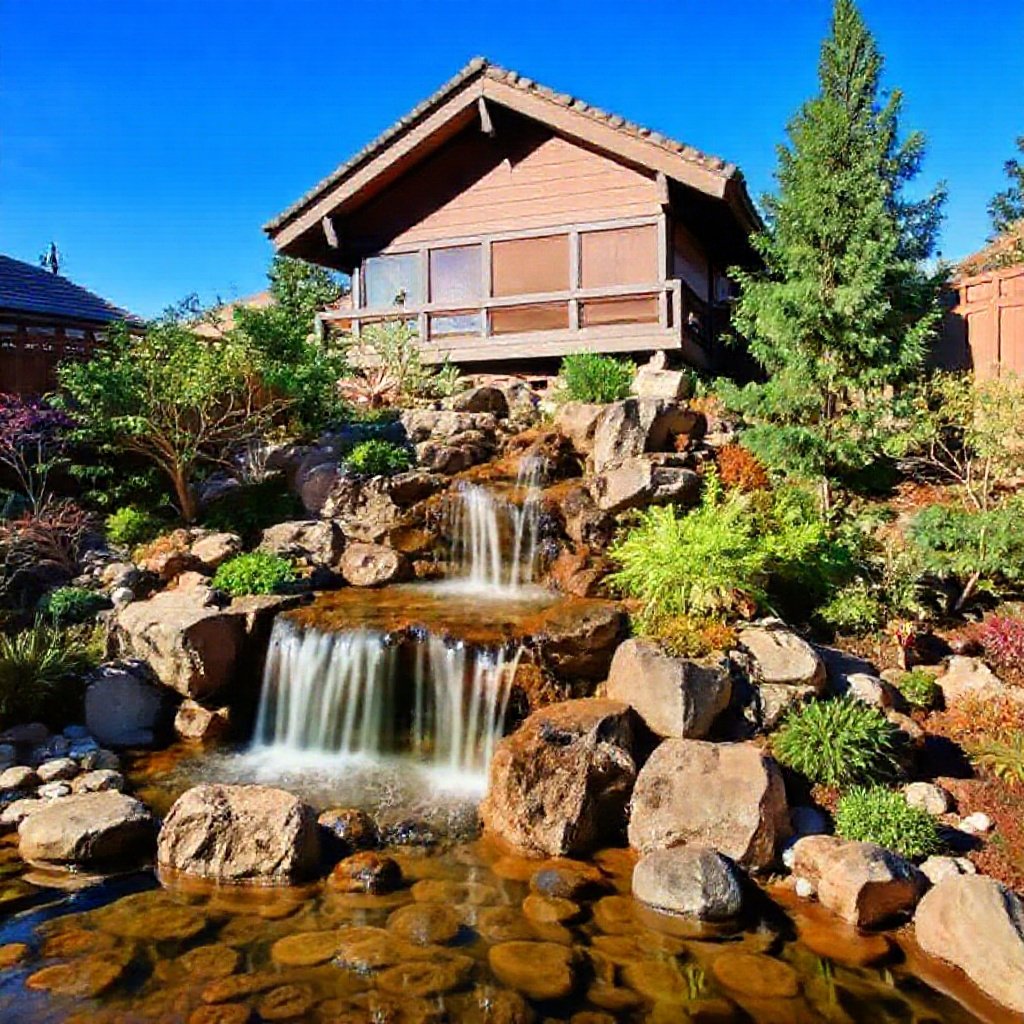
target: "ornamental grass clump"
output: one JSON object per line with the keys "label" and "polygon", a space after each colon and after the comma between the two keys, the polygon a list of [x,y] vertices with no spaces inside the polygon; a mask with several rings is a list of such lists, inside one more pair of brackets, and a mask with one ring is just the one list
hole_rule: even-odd
{"label": "ornamental grass clump", "polygon": [[214,587],[225,592],[233,597],[258,594],[273,594],[296,580],[295,572],[291,562],[279,556],[257,551],[236,556],[223,563],[216,571],[212,583]]}
{"label": "ornamental grass clump", "polygon": [[580,352],[565,356],[561,363],[558,378],[558,393],[564,400],[591,403],[609,403],[627,398],[637,369],[632,362],[590,352]]}
{"label": "ornamental grass clump", "polygon": [[878,710],[848,696],[831,700],[812,702],[789,714],[772,741],[773,753],[780,762],[814,782],[831,787],[845,788],[853,785],[874,784],[893,777],[899,772],[900,731]]}
{"label": "ornamental grass clump", "polygon": [[909,805],[900,792],[877,787],[855,787],[840,798],[835,814],[836,833],[844,839],[874,843],[911,859],[920,859],[939,852],[943,846],[935,819],[926,811]]}

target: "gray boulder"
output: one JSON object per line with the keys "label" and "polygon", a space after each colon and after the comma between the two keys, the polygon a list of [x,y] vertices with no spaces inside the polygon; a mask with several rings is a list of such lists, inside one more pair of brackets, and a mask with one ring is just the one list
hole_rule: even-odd
{"label": "gray boulder", "polygon": [[658,909],[709,920],[722,920],[736,917],[742,908],[743,898],[741,883],[732,864],[713,849],[695,846],[689,846],[654,851],[642,857],[635,866],[632,877],[632,893],[635,898]]}
{"label": "gray boulder", "polygon": [[724,659],[701,661],[673,657],[665,653],[656,642],[640,639],[630,639],[619,645],[612,661],[606,686],[606,697],[625,702],[634,708],[652,732],[662,738],[677,737],[702,738],[708,734],[717,716],[728,706],[732,688],[728,662]]}
{"label": "gray boulder", "polygon": [[713,848],[745,867],[758,871],[773,864],[778,846],[790,835],[789,813],[781,771],[776,763],[753,743],[713,743],[690,739],[667,739],[659,745],[638,774],[630,805],[629,845],[645,854],[657,849],[691,845]]}
{"label": "gray boulder", "polygon": [[691,505],[698,500],[700,488],[700,477],[688,464],[690,460],[685,456],[668,453],[650,453],[627,458],[605,467],[604,471],[592,478],[589,485],[591,494],[600,511],[610,514],[617,514],[629,509],[669,503]]}
{"label": "gray boulder", "polygon": [[293,521],[276,524],[264,530],[261,536],[259,550],[278,556],[302,561],[312,565],[334,566],[340,557],[344,547],[344,536],[338,524],[327,519]]}
{"label": "gray boulder", "polygon": [[578,455],[589,455],[593,449],[595,433],[598,422],[606,409],[605,405],[577,402],[567,402],[560,405],[554,415],[553,425],[558,431],[569,439]]}
{"label": "gray boulder", "polygon": [[675,450],[678,437],[687,437],[697,428],[698,416],[682,404],[661,400],[631,398],[608,405],[599,418],[594,431],[593,461],[595,471],[600,474],[606,467],[648,452],[663,452]]}
{"label": "gray boulder", "polygon": [[480,386],[468,389],[457,394],[451,399],[451,407],[455,412],[478,413],[490,413],[497,419],[506,419],[509,415],[509,403],[505,394],[501,389],[491,386]]}
{"label": "gray boulder", "polygon": [[175,802],[165,820],[158,838],[157,857],[159,868],[228,882],[253,881],[288,883],[305,880],[314,874],[318,868],[320,852],[316,812],[307,804],[285,790],[253,785],[202,785],[188,790]]}
{"label": "gray boulder", "polygon": [[145,854],[151,847],[154,830],[153,818],[147,808],[139,801],[113,790],[64,797],[32,810],[19,824],[19,852],[24,860],[69,865],[92,865]]}
{"label": "gray boulder", "polygon": [[90,733],[102,744],[112,747],[151,747],[165,730],[171,713],[170,702],[166,689],[154,683],[153,676],[144,663],[137,660],[126,660],[101,665],[88,676],[85,694],[85,720]]}
{"label": "gray boulder", "polygon": [[778,620],[766,620],[744,628],[739,633],[739,643],[752,657],[757,682],[772,685],[810,686],[820,693],[826,685],[826,672],[825,663],[815,649]]}

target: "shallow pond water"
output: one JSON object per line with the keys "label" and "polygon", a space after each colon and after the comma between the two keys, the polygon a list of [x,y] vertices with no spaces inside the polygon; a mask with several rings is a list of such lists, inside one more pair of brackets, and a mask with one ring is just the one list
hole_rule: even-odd
{"label": "shallow pond water", "polygon": [[271,781],[304,793],[319,808],[340,802],[372,810],[384,822],[413,818],[460,839],[427,846],[391,846],[384,851],[401,865],[404,881],[397,891],[381,895],[345,892],[331,880],[296,888],[221,887],[166,879],[164,887],[147,871],[67,893],[36,888],[18,877],[16,849],[8,835],[0,846],[0,871],[6,863],[24,903],[49,900],[8,916],[0,927],[0,1021],[30,1024],[69,1021],[79,1024],[229,1024],[247,1021],[311,1021],[317,1024],[425,1024],[436,1022],[608,1024],[612,1022],[842,1022],[850,1024],[998,1021],[999,1015],[977,1015],[922,982],[898,945],[888,937],[860,935],[807,903],[785,910],[759,893],[747,918],[730,926],[702,926],[650,911],[629,897],[633,855],[626,849],[603,850],[589,862],[524,860],[474,836],[477,792],[457,789],[409,763],[283,765],[267,752],[195,755],[180,747],[134,759],[128,767],[136,789],[160,808],[196,781]]}

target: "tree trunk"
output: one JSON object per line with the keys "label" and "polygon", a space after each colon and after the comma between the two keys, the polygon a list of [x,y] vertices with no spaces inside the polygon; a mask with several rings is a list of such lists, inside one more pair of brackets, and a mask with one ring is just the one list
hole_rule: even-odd
{"label": "tree trunk", "polygon": [[186,524],[192,524],[198,516],[198,502],[194,489],[191,485],[186,470],[182,467],[176,467],[171,473],[172,480],[179,510],[183,519]]}

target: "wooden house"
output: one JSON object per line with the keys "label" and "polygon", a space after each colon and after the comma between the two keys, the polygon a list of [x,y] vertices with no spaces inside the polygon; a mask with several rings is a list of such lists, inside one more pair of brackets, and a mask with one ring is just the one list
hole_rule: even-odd
{"label": "wooden house", "polygon": [[358,333],[366,324],[397,317],[415,324],[427,361],[451,360],[473,370],[543,360],[582,350],[622,353],[677,352],[676,361],[715,366],[731,288],[725,269],[755,261],[748,237],[760,224],[737,167],[476,58],[439,90],[264,227],[277,251],[351,274],[353,307],[320,315],[325,330]]}
{"label": "wooden house", "polygon": [[35,265],[0,255],[0,393],[41,394],[56,387],[56,366],[66,358],[87,358],[97,344],[101,344],[111,323],[121,320],[141,327],[141,320],[90,291],[57,274]]}

